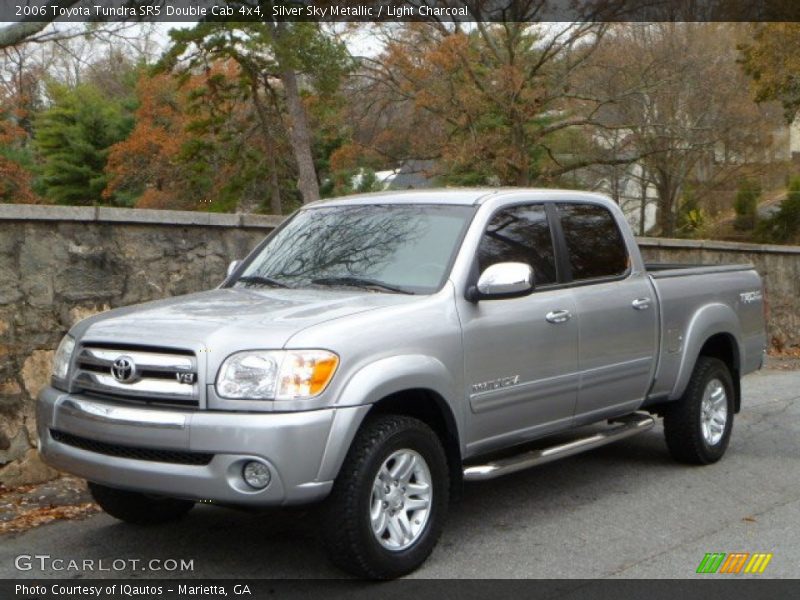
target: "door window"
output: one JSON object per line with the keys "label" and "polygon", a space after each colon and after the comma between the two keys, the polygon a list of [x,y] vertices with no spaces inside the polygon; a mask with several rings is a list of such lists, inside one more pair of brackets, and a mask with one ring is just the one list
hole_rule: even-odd
{"label": "door window", "polygon": [[492,264],[504,262],[523,262],[533,267],[535,285],[544,285],[556,282],[556,272],[554,248],[550,229],[544,204],[514,206],[498,211],[492,218],[481,239],[478,250],[478,260],[481,273]]}
{"label": "door window", "polygon": [[629,265],[627,249],[621,233],[610,211],[602,206],[590,204],[560,203],[558,207],[561,225],[568,252],[568,257],[573,279],[577,280],[616,277],[626,274]]}

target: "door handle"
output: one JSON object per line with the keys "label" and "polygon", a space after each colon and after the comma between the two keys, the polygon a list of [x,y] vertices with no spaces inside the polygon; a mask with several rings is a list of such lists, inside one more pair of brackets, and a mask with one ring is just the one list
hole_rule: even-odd
{"label": "door handle", "polygon": [[569,320],[573,315],[567,310],[556,310],[548,313],[545,317],[548,322],[556,324],[563,323]]}
{"label": "door handle", "polygon": [[632,301],[632,307],[637,310],[645,310],[649,308],[651,304],[651,299],[647,297],[641,297],[643,298],[638,298]]}

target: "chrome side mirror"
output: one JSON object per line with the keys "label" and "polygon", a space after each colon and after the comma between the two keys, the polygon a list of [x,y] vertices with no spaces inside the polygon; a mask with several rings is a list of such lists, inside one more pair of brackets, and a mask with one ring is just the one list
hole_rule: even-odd
{"label": "chrome side mirror", "polygon": [[230,277],[238,268],[241,265],[242,261],[240,260],[234,260],[229,264],[227,269],[226,278]]}
{"label": "chrome side mirror", "polygon": [[506,262],[492,265],[485,269],[470,294],[472,298],[467,297],[472,301],[483,299],[494,299],[518,297],[530,294],[534,289],[534,276],[532,268],[528,264],[516,262]]}

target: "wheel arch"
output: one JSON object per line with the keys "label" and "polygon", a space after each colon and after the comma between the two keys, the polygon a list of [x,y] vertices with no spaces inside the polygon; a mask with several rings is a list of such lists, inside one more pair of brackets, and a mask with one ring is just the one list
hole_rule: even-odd
{"label": "wheel arch", "polygon": [[455,417],[446,400],[439,394],[431,389],[419,388],[412,388],[396,392],[381,399],[373,405],[365,418],[365,421],[372,416],[387,414],[403,415],[415,418],[425,423],[436,433],[442,443],[447,459],[451,486],[451,498],[460,498],[462,479],[462,461],[460,441]]}
{"label": "wheel arch", "polygon": [[357,433],[371,417],[382,414],[397,414],[416,418],[430,426],[439,437],[446,453],[451,482],[451,498],[459,498],[462,480],[462,451],[458,416],[455,410],[457,404],[454,400],[458,386],[444,364],[436,358],[422,355],[403,355],[382,358],[365,366],[352,375],[340,395],[336,408],[354,408],[358,413],[339,428],[335,426],[326,446],[325,457],[318,476],[319,480],[331,480],[336,478]]}
{"label": "wheel arch", "polygon": [[389,394],[369,405],[358,407],[356,413],[339,427],[335,423],[327,444],[322,465],[318,476],[318,480],[331,480],[336,478],[351,446],[357,434],[372,418],[382,415],[401,415],[416,418],[429,426],[440,439],[446,455],[450,480],[450,498],[456,500],[460,497],[463,481],[461,445],[455,416],[446,400],[433,389],[417,387],[398,390]]}
{"label": "wheel arch", "polygon": [[704,356],[718,359],[725,363],[729,370],[733,381],[734,389],[734,412],[739,413],[741,405],[741,385],[740,378],[741,358],[738,344],[732,334],[728,333],[717,333],[708,338],[699,351],[698,357]]}
{"label": "wheel arch", "polygon": [[699,357],[708,356],[722,360],[730,369],[735,388],[735,409],[738,413],[740,406],[740,372],[741,358],[743,354],[741,328],[737,315],[730,306],[715,303],[703,307],[692,318],[686,331],[686,340],[683,347],[683,354],[675,385],[669,396],[669,400],[677,400],[684,394]]}

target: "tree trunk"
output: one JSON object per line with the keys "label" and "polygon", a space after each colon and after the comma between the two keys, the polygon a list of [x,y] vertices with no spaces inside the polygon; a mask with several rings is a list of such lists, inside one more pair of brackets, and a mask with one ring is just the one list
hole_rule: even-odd
{"label": "tree trunk", "polygon": [[282,201],[279,182],[277,162],[275,159],[274,153],[270,152],[269,154],[270,170],[270,205],[272,214],[278,215],[282,215]]}
{"label": "tree trunk", "polygon": [[[298,170],[298,188],[301,193],[304,205],[320,198],[319,186],[311,148],[311,137],[306,112],[300,95],[296,68],[290,59],[286,62],[281,62],[279,76],[283,85],[288,115],[287,129],[289,140]],[[274,45],[288,49],[284,46],[291,35],[285,22],[277,21],[268,27]],[[292,54],[276,52],[276,56],[284,56],[284,60]]]}
{"label": "tree trunk", "polygon": [[621,207],[620,179],[619,170],[617,165],[612,165],[612,182],[611,193],[613,201],[619,206]]}
{"label": "tree trunk", "polygon": [[527,187],[531,185],[530,163],[527,145],[527,141],[523,124],[517,110],[512,107],[512,111],[511,118],[512,122],[511,135],[511,142],[514,149],[514,166],[516,171],[515,184],[518,187]]}
{"label": "tree trunk", "polygon": [[644,236],[647,231],[646,223],[647,215],[648,193],[650,182],[649,176],[643,164],[641,167],[640,187],[641,193],[640,216],[639,231],[639,236]]}
{"label": "tree trunk", "polygon": [[641,197],[640,212],[639,235],[644,236],[646,232],[646,219],[647,211],[646,213],[647,203],[647,194],[648,184],[646,179],[643,179],[641,185]]}
{"label": "tree trunk", "polygon": [[311,147],[311,138],[306,113],[299,92],[296,70],[290,68],[281,72],[281,79],[283,84],[289,116],[288,133],[299,174],[298,187],[302,195],[304,205],[320,198],[319,187]]}
{"label": "tree trunk", "polygon": [[670,177],[660,174],[657,178],[656,187],[659,195],[658,204],[658,221],[661,237],[673,237],[676,229],[676,221],[675,206],[677,194],[677,190]]}
{"label": "tree trunk", "polygon": [[279,183],[278,172],[278,167],[274,152],[270,148],[273,144],[274,137],[272,125],[266,109],[259,95],[259,90],[255,75],[252,74],[251,89],[251,93],[253,97],[253,101],[259,120],[265,144],[268,149],[267,156],[270,171],[269,175],[270,179],[270,207],[272,214],[278,215],[282,214],[282,201]]}

